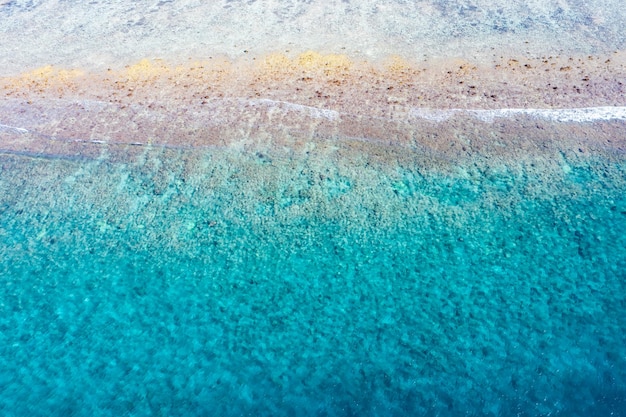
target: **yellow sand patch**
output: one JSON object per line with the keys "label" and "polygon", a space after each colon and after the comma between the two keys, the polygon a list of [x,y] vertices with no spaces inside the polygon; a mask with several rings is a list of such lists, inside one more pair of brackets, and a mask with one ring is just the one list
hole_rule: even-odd
{"label": "yellow sand patch", "polygon": [[144,59],[133,65],[128,66],[122,73],[122,76],[126,76],[129,80],[134,81],[153,79],[170,72],[170,68],[161,62],[154,63],[148,59]]}
{"label": "yellow sand patch", "polygon": [[385,63],[385,68],[389,71],[393,73],[401,73],[413,69],[410,63],[403,58],[397,55],[393,55],[388,58]]}
{"label": "yellow sand patch", "polygon": [[74,90],[78,84],[78,80],[84,77],[84,72],[80,70],[75,70],[58,69],[50,65],[48,65],[21,74],[14,77],[6,77],[0,78],[0,90],[5,90],[3,94],[8,97],[15,93],[19,94],[40,93],[53,89],[57,91],[67,88]]}
{"label": "yellow sand patch", "polygon": [[267,70],[285,70],[291,68],[291,60],[284,55],[280,54],[268,54],[262,62],[262,67]]}
{"label": "yellow sand patch", "polygon": [[336,73],[349,71],[352,66],[351,60],[345,55],[332,54],[324,55],[313,51],[309,51],[301,54],[293,60],[282,54],[271,54],[267,56],[261,62],[260,68],[261,72],[276,73],[292,73],[304,71],[313,71],[322,72],[326,75],[332,75]]}
{"label": "yellow sand patch", "polygon": [[66,84],[79,77],[84,75],[83,71],[74,69],[70,70],[62,69],[57,69],[50,65],[49,65],[24,73],[15,80],[16,82],[25,85],[36,83],[37,84]]}
{"label": "yellow sand patch", "polygon": [[304,68],[311,69],[319,69],[344,70],[349,70],[351,66],[351,61],[344,55],[338,55],[334,54],[324,55],[311,51],[309,51],[300,55],[296,60],[298,65]]}

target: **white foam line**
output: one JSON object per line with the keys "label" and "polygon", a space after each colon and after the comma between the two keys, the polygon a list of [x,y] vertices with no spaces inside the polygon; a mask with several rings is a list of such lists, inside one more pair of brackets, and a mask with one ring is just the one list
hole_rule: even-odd
{"label": "white foam line", "polygon": [[415,118],[419,118],[437,122],[442,122],[447,120],[451,118],[456,114],[464,111],[460,109],[451,109],[447,110],[443,109],[421,108],[411,108],[409,111],[409,116]]}
{"label": "white foam line", "polygon": [[18,133],[24,134],[29,132],[27,129],[16,127],[11,126],[2,124],[0,124],[0,129],[3,130],[7,130],[14,131]]}
{"label": "white foam line", "polygon": [[420,118],[440,122],[445,121],[458,114],[467,114],[487,123],[493,123],[496,118],[511,118],[520,115],[527,116],[559,122],[587,123],[597,121],[620,120],[626,121],[626,107],[619,107],[603,106],[601,107],[573,108],[567,109],[525,109],[521,108],[484,110],[448,109],[411,108],[409,112],[410,117]]}
{"label": "white foam line", "polygon": [[280,101],[268,99],[260,99],[256,100],[249,100],[248,102],[253,105],[258,104],[268,105],[272,107],[281,107],[287,109],[287,110],[302,111],[308,112],[310,116],[317,118],[321,118],[333,121],[339,119],[340,113],[334,110],[320,108],[293,103],[284,101]]}

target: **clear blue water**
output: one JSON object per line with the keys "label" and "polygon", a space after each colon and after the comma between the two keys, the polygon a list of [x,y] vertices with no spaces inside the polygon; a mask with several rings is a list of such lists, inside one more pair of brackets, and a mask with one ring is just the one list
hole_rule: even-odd
{"label": "clear blue water", "polygon": [[286,158],[222,151],[148,150],[135,161],[93,160],[0,154],[0,413],[4,416],[537,416],[626,416],[626,163],[589,159],[559,163],[537,160],[496,167],[476,164],[445,173],[400,163],[383,166],[331,155],[298,155]]}

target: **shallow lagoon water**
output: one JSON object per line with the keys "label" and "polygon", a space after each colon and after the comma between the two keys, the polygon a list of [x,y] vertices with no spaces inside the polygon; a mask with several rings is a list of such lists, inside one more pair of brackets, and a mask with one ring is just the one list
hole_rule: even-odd
{"label": "shallow lagoon water", "polygon": [[146,148],[135,161],[2,155],[0,240],[2,288],[1,408],[6,415],[319,415],[623,415],[626,408],[625,305],[626,236],[625,164],[619,161],[570,161],[557,170],[536,163],[481,170],[479,166],[445,174],[409,166],[379,167],[313,152],[295,157],[224,150],[185,150]]}

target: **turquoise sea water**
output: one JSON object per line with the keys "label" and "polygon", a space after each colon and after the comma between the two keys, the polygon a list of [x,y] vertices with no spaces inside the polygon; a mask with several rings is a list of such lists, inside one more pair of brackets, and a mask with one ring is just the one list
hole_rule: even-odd
{"label": "turquoise sea water", "polygon": [[104,156],[95,160],[47,155],[0,154],[0,413],[5,416],[516,416],[626,416],[626,165],[622,159],[532,160],[497,165],[476,163],[441,171],[404,163],[375,164],[328,151],[286,155],[220,150],[182,150],[146,148],[135,159],[117,160]]}

